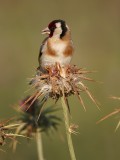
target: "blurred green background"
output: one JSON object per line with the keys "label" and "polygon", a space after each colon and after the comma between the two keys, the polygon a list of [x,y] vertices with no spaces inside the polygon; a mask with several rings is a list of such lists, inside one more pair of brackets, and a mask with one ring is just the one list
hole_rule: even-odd
{"label": "blurred green background", "polygon": [[[77,160],[85,159],[86,160],[120,160],[120,131],[113,133],[120,117],[116,115],[97,125],[96,123],[100,118],[109,113],[120,106],[120,102],[112,100],[108,98],[111,95],[120,96],[120,38],[119,34],[120,26],[120,10],[119,6],[120,2],[117,0],[84,0],[58,1],[52,0],[50,1],[46,0],[42,1],[38,0],[32,1],[28,0],[24,1],[12,0],[6,0],[4,1],[0,0],[0,119],[3,119],[11,117],[17,113],[11,107],[27,94],[24,92],[28,89],[27,78],[33,77],[35,69],[38,65],[37,59],[40,45],[44,37],[41,33],[42,29],[47,26],[50,21],[58,18],[66,20],[68,26],[70,26],[72,34],[72,38],[75,46],[75,52],[72,63],[90,70],[95,70],[99,71],[90,75],[94,79],[105,82],[103,84],[87,82],[87,84],[94,95],[98,99],[101,104],[101,112],[96,107],[86,95],[83,96],[87,108],[87,112],[84,111],[77,98],[73,97],[70,98],[70,103],[73,122],[79,125],[79,130],[80,134],[76,136],[73,134],[73,139]],[[68,160],[70,159],[64,131],[64,123],[62,123],[58,132],[52,132],[49,137],[43,134],[43,138],[44,152],[46,160]],[[16,153],[13,154],[9,147],[6,148],[7,153],[0,152],[0,160],[24,160],[28,159],[30,160],[37,159],[37,153],[35,141],[29,143],[25,140],[20,140],[21,143],[18,145]],[[58,115],[62,118],[62,110]]]}

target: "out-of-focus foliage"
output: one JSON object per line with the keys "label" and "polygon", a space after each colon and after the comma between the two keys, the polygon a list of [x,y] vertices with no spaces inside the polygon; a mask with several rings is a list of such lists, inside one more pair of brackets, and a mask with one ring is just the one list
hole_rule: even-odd
{"label": "out-of-focus foliage", "polygon": [[51,129],[57,130],[60,123],[61,119],[54,114],[52,113],[56,112],[56,108],[53,106],[52,106],[48,108],[43,109],[43,107],[46,101],[46,99],[47,98],[43,97],[43,100],[41,100],[41,101],[37,99],[35,100],[29,96],[26,97],[26,98],[21,101],[21,104],[19,110],[21,110],[21,113],[19,118],[18,119],[19,124],[20,124],[16,130],[17,133],[25,135],[29,137],[32,137],[37,131],[38,129],[41,132],[49,133]]}

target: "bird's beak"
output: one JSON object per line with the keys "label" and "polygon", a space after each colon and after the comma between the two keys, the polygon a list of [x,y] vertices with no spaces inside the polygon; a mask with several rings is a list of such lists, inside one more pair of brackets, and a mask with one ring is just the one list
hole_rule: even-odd
{"label": "bird's beak", "polygon": [[46,28],[43,30],[42,29],[42,34],[50,34],[50,31],[48,27]]}

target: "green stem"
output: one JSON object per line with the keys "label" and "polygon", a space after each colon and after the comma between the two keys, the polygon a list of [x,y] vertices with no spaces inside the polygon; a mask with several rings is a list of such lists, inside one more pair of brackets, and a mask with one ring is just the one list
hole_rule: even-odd
{"label": "green stem", "polygon": [[37,129],[36,134],[36,141],[38,153],[38,160],[44,160],[43,151],[42,141],[41,132],[40,133],[39,129]]}
{"label": "green stem", "polygon": [[63,98],[62,96],[61,99],[63,110],[65,122],[66,132],[68,144],[70,154],[71,158],[71,160],[76,160],[74,149],[72,141],[71,133],[69,131],[70,124],[69,119],[68,110],[67,106],[65,102],[65,98],[63,94]]}

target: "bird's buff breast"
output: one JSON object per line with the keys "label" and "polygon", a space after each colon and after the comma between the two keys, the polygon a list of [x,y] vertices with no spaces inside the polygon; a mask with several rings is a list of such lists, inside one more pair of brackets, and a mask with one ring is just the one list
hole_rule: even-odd
{"label": "bird's buff breast", "polygon": [[66,56],[65,53],[66,50],[68,45],[67,43],[59,42],[55,41],[57,42],[54,41],[54,43],[47,42],[49,43],[46,45],[46,50],[45,48],[44,53],[41,58],[41,65],[44,66],[53,65],[57,62],[62,66],[68,65],[70,63],[71,59],[71,55]]}
{"label": "bird's buff breast", "polygon": [[45,67],[43,66],[55,65],[57,61],[61,66],[63,66],[68,65],[70,63],[71,59],[70,55],[69,57],[57,56],[53,57],[49,55],[46,56],[45,54],[44,56],[42,56],[41,62],[41,66]]}

